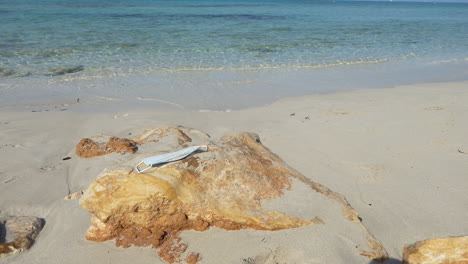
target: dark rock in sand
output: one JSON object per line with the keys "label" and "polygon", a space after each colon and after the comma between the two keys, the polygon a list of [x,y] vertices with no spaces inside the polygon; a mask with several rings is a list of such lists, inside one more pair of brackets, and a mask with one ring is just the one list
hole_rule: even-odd
{"label": "dark rock in sand", "polygon": [[31,216],[20,216],[18,217],[8,217],[0,218],[0,258],[6,257],[12,255],[18,254],[25,250],[30,248],[33,244],[43,226],[41,219]]}

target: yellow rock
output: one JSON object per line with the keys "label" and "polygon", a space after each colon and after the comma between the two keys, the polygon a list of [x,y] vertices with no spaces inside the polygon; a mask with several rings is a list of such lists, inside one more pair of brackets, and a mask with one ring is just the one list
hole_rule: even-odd
{"label": "yellow rock", "polygon": [[[326,202],[341,208],[341,221],[354,223],[353,228],[362,233],[367,244],[367,249],[359,253],[372,259],[381,261],[387,258],[386,251],[361,223],[357,213],[349,204],[343,196],[318,183],[312,181],[291,168],[275,154],[261,144],[259,137],[253,133],[242,133],[227,136],[215,141],[205,138],[209,151],[192,155],[182,160],[163,165],[140,174],[132,169],[116,169],[103,171],[84,193],[79,204],[92,214],[91,225],[86,235],[87,239],[97,241],[116,239],[116,244],[126,247],[133,245],[140,246],[166,247],[160,252],[169,252],[162,258],[169,262],[180,262],[180,258],[170,254],[171,250],[167,245],[172,245],[180,231],[189,229],[203,231],[212,226],[229,230],[247,229],[276,230],[300,227],[313,224],[324,224],[319,214],[311,219],[304,219],[290,216],[277,210],[263,208],[262,202],[275,200],[291,189],[293,178],[310,187],[311,191],[316,192],[326,197]],[[170,129],[163,133],[155,128],[134,139],[147,144],[164,144],[160,135],[169,140]],[[189,143],[195,144],[187,133],[175,128],[176,141],[182,149]],[[182,251],[183,246],[177,246],[178,252]],[[181,141],[181,131],[184,136]]]}
{"label": "yellow rock", "polygon": [[453,237],[433,239],[426,240],[417,242],[404,248],[403,255],[403,263],[406,264],[468,264],[468,236],[462,236],[460,237]]}

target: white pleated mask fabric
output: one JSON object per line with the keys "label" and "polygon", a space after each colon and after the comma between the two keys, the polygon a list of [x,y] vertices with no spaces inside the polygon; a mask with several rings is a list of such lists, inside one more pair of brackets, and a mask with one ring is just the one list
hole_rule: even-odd
{"label": "white pleated mask fabric", "polygon": [[[208,151],[208,147],[205,145],[201,145],[203,146],[194,146],[190,147],[174,152],[158,155],[149,157],[142,160],[135,168],[138,173],[141,173],[151,168],[155,165],[167,163],[183,159],[184,158],[195,152],[203,152]],[[147,167],[143,169],[140,169],[140,165],[144,163]]]}

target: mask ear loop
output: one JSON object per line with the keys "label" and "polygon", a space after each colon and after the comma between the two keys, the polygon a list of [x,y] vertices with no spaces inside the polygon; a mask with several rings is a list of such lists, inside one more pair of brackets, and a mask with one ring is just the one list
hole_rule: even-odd
{"label": "mask ear loop", "polygon": [[205,152],[208,151],[208,146],[204,145],[202,146],[200,146],[200,150],[201,152]]}
{"label": "mask ear loop", "polygon": [[[137,164],[135,168],[138,173],[141,173],[151,168],[153,166],[148,166],[147,168],[141,169],[138,167],[143,163],[145,162],[141,161],[141,162]],[[146,163],[145,165],[147,165]]]}

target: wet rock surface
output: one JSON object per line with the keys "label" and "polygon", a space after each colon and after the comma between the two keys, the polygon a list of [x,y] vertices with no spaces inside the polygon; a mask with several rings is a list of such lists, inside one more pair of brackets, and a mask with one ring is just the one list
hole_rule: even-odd
{"label": "wet rock surface", "polygon": [[468,264],[468,236],[463,236],[459,237],[453,237],[432,239],[420,241],[405,247],[403,251],[403,263],[406,264]]}
{"label": "wet rock surface", "polygon": [[77,66],[66,66],[52,67],[47,69],[47,73],[44,75],[49,76],[56,76],[68,74],[72,73],[76,73],[84,70],[84,66],[79,65]]}
{"label": "wet rock surface", "polygon": [[5,68],[0,67],[0,77],[5,77],[12,76],[16,73],[13,70]]}
{"label": "wet rock surface", "polygon": [[9,216],[11,217],[0,217],[0,258],[7,257],[13,255],[18,254],[25,250],[30,248],[33,244],[43,226],[42,220],[36,217],[30,216],[23,216],[15,217]]}
{"label": "wet rock surface", "polygon": [[[217,140],[213,140],[204,132],[183,128],[165,128],[163,134],[161,129],[148,130],[133,139],[137,142],[142,142],[142,150],[146,144],[152,144],[152,152],[147,151],[124,164],[119,164],[118,168],[104,170],[84,193],[79,204],[92,214],[91,224],[85,238],[95,241],[115,240],[118,246],[151,246],[159,249],[159,256],[169,263],[196,263],[204,256],[193,252],[187,253],[187,245],[180,240],[179,233],[184,230],[203,231],[213,227],[229,230],[252,229],[270,231],[303,227],[315,224],[326,227],[329,217],[337,218],[329,220],[349,227],[354,240],[361,245],[357,253],[377,261],[383,261],[388,257],[385,250],[360,221],[358,214],[349,204],[343,196],[318,183],[307,178],[291,168],[261,143],[259,136],[253,133],[242,133],[225,136]],[[314,212],[312,217],[290,216],[274,206],[264,207],[266,201],[273,202],[279,199],[287,192],[291,191],[293,181],[321,197],[309,208],[336,208],[334,215],[322,217],[320,211]],[[158,150],[175,151],[187,146],[200,144],[208,145],[209,151],[192,155],[182,160],[153,168],[142,174],[135,172],[133,166],[142,158],[159,154]]]}

